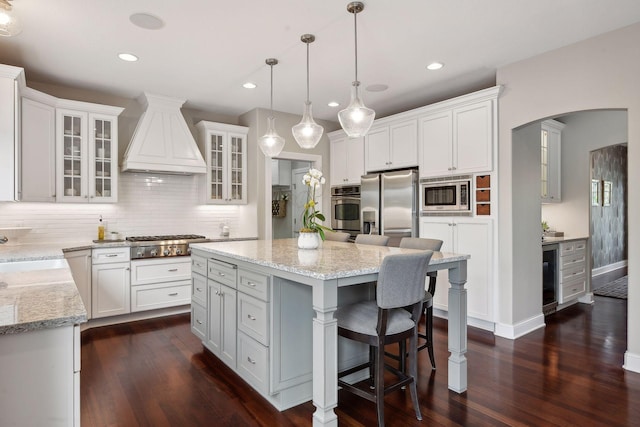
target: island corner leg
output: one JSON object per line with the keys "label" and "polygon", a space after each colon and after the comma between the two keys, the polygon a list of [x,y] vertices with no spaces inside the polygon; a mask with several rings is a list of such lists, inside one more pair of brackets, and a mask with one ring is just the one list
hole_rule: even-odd
{"label": "island corner leg", "polygon": [[313,403],[316,408],[313,415],[313,427],[325,426],[338,427],[337,416],[333,409],[337,407],[338,389],[337,379],[338,369],[337,345],[338,341],[337,330],[337,320],[332,316],[337,307],[337,281],[329,281],[313,287],[313,308],[315,312],[313,323]]}
{"label": "island corner leg", "polygon": [[458,262],[456,266],[449,269],[449,279],[451,286],[448,293],[448,348],[450,355],[448,362],[448,388],[458,393],[462,393],[467,390],[467,360],[465,355],[467,351],[467,292],[464,286],[467,279],[467,260]]}

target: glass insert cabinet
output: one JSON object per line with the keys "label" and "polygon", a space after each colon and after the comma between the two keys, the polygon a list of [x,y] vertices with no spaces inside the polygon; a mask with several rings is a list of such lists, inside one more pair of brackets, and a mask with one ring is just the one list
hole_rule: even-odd
{"label": "glass insert cabinet", "polygon": [[117,115],[121,110],[120,108],[103,106],[107,108],[115,108],[114,114],[101,114],[79,110],[61,109],[56,109],[57,159],[56,200],[63,202],[112,203],[117,201],[117,183],[118,175],[117,164],[118,158],[117,147]]}
{"label": "glass insert cabinet", "polygon": [[204,146],[206,155],[207,171],[203,187],[204,202],[211,204],[247,204],[247,181],[246,177],[247,161],[246,144],[248,128],[240,126],[204,121],[200,121],[196,126],[199,132],[201,142]]}

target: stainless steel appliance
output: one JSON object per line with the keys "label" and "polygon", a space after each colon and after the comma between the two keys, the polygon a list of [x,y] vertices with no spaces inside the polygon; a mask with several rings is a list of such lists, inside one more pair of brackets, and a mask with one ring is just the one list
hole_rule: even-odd
{"label": "stainless steel appliance", "polygon": [[432,213],[466,213],[471,214],[471,175],[462,175],[453,177],[426,179],[420,179],[420,193],[421,213],[425,215]]}
{"label": "stainless steel appliance", "polygon": [[188,234],[190,235],[167,235],[145,236],[133,236],[125,238],[131,243],[130,256],[132,260],[163,257],[189,256],[191,252],[189,246],[190,243],[201,243],[211,241],[204,236]]}
{"label": "stainless steel appliance", "polygon": [[418,237],[417,201],[418,197],[417,191],[418,179],[417,170],[413,169],[402,170],[365,175],[361,179],[361,232],[368,234],[378,234],[390,236],[389,246],[397,246],[402,237]]}
{"label": "stainless steel appliance", "polygon": [[542,309],[544,316],[555,312],[558,304],[557,300],[558,288],[558,254],[559,246],[556,244],[542,245],[543,254],[542,273],[542,301],[543,307]]}
{"label": "stainless steel appliance", "polygon": [[331,189],[331,209],[332,213],[331,220],[331,228],[336,231],[349,232],[353,240],[360,231],[360,209],[361,191],[360,186],[345,186],[335,187]]}

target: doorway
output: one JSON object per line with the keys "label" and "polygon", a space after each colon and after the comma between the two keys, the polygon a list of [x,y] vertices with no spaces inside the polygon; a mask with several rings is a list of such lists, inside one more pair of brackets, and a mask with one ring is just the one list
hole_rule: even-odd
{"label": "doorway", "polygon": [[271,163],[272,181],[272,189],[271,193],[272,199],[272,235],[273,239],[279,239],[297,237],[302,215],[306,201],[306,188],[302,183],[303,174],[307,174],[312,163],[308,161],[281,159],[273,159]]}

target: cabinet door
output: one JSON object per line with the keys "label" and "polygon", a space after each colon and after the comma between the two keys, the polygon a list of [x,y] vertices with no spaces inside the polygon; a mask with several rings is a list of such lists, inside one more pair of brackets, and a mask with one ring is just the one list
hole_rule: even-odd
{"label": "cabinet door", "polygon": [[561,202],[561,130],[546,124],[548,122],[543,122],[541,130],[541,198],[543,203],[557,203]]}
{"label": "cabinet door", "polygon": [[224,362],[229,366],[234,369],[236,368],[236,327],[237,323],[236,318],[236,307],[237,291],[212,280],[208,280],[208,294],[209,298],[208,305],[209,315],[208,324],[208,330],[206,344],[209,349]]}
{"label": "cabinet door", "polygon": [[92,299],[91,295],[92,273],[91,250],[78,251],[66,252],[64,255],[70,268],[73,278],[86,310],[88,319],[92,319]]}
{"label": "cabinet door", "polygon": [[331,140],[330,145],[330,186],[335,186],[344,185],[347,183],[348,167],[348,146],[349,140],[345,138],[340,138],[342,139]]}
{"label": "cabinet door", "polygon": [[[441,217],[431,217],[427,218],[423,217],[420,222],[420,238],[430,238],[442,240],[443,244],[441,248],[441,252],[454,252],[453,227],[451,218]],[[448,290],[449,286],[448,277],[448,271],[442,270],[437,273],[436,291],[434,296],[434,307],[443,310],[447,310],[448,304]]]}
{"label": "cabinet door", "polygon": [[365,174],[364,159],[364,137],[360,137],[358,138],[349,138],[345,139],[344,144],[346,144],[346,158],[344,167],[346,179],[345,184],[349,184],[360,185],[361,176]]}
{"label": "cabinet door", "polygon": [[488,172],[492,170],[492,154],[493,126],[492,101],[485,101],[480,103],[453,109],[453,121],[454,125],[453,132],[453,173]]}
{"label": "cabinet door", "polygon": [[129,262],[124,263],[117,263],[92,265],[92,314],[94,318],[104,317],[130,313],[130,271]]}
{"label": "cabinet door", "polygon": [[367,172],[383,170],[390,168],[390,142],[389,127],[385,126],[379,128],[371,129],[365,137],[365,168]]}
{"label": "cabinet door", "polygon": [[451,174],[452,160],[452,112],[447,110],[424,117],[420,119],[419,155],[419,169],[420,177],[426,177],[439,176]]}
{"label": "cabinet door", "polygon": [[492,304],[492,271],[491,264],[493,260],[492,251],[492,221],[479,221],[456,219],[455,231],[456,243],[455,252],[472,255],[467,262],[467,279],[468,287],[467,312],[470,317],[489,321],[493,321]]}
{"label": "cabinet door", "polygon": [[60,202],[71,202],[86,201],[88,197],[87,176],[88,170],[87,163],[88,159],[87,146],[87,124],[88,116],[86,112],[58,109],[56,115],[56,131],[57,137],[56,141],[57,159],[56,167],[57,171],[56,200]]}
{"label": "cabinet door", "polygon": [[218,203],[223,202],[225,197],[224,188],[224,177],[223,168],[227,161],[223,152],[224,143],[223,145],[224,133],[209,133],[207,136],[207,151],[206,155],[207,165],[207,186],[206,191],[208,203]]}
{"label": "cabinet door", "polygon": [[229,133],[226,140],[227,162],[227,180],[226,197],[228,202],[235,203],[247,203],[246,168],[247,160],[246,157],[246,136],[239,134]]}
{"label": "cabinet door", "polygon": [[21,201],[30,202],[55,202],[56,194],[55,164],[56,160],[55,143],[55,107],[26,98],[22,98],[21,173]]}
{"label": "cabinet door", "polygon": [[97,203],[117,202],[118,174],[118,153],[117,130],[117,123],[116,119],[110,116],[105,116],[93,114],[89,116],[90,127],[88,148],[89,162],[89,201]]}
{"label": "cabinet door", "polygon": [[389,168],[395,169],[400,168],[418,166],[418,150],[417,141],[418,137],[417,128],[417,120],[410,120],[405,122],[394,124],[389,127],[390,143],[390,153]]}

